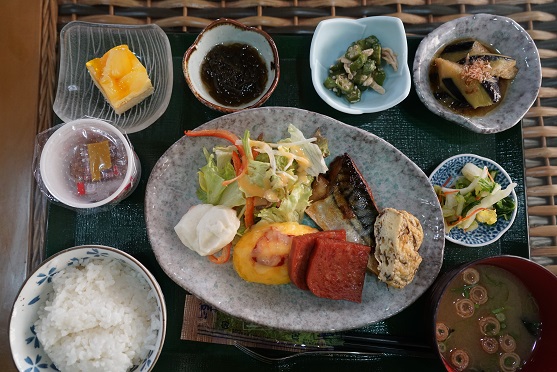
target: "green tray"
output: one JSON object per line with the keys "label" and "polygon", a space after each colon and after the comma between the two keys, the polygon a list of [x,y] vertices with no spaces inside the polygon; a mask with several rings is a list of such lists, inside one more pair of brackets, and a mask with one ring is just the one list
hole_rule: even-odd
{"label": "green tray", "polygon": [[[333,371],[343,367],[380,371],[417,370],[444,371],[440,360],[386,356],[363,360],[307,357],[276,367],[262,365],[231,346],[180,340],[186,291],[173,282],[158,265],[148,240],[144,216],[145,187],[150,173],[157,160],[188,129],[192,129],[222,114],[205,107],[191,93],[184,79],[181,66],[183,55],[197,35],[177,33],[168,35],[172,49],[174,72],[173,94],[166,113],[155,123],[143,131],[128,135],[142,164],[142,175],[138,186],[132,195],[110,210],[98,213],[76,212],[51,203],[48,208],[46,239],[46,256],[50,256],[62,250],[76,245],[97,244],[112,246],[127,252],[139,259],[157,278],[165,295],[168,313],[167,335],[163,351],[154,371],[188,371],[253,370],[263,367],[267,370],[302,371],[310,367],[325,371]],[[472,153],[493,159],[503,167],[517,184],[518,212],[514,224],[499,241],[481,248],[468,248],[446,242],[442,273],[462,263],[485,257],[506,254],[529,257],[522,140],[520,124],[501,133],[487,135],[474,133],[435,115],[424,107],[413,89],[408,98],[396,107],[379,113],[359,115],[344,114],[332,109],[319,98],[311,83],[309,61],[311,35],[275,35],[274,39],[279,49],[281,72],[280,82],[265,106],[291,106],[317,112],[371,132],[391,143],[411,159],[427,174],[446,158],[461,153]],[[430,342],[431,321],[426,293],[413,304],[395,316],[363,328],[361,332],[378,333],[404,336],[425,344]],[[415,51],[421,39],[410,37],[409,42],[409,66],[412,66]]]}

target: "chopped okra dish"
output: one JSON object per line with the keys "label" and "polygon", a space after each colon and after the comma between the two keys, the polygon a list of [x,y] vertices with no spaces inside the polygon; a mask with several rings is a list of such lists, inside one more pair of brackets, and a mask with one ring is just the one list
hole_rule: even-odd
{"label": "chopped okra dish", "polygon": [[398,68],[397,54],[389,48],[383,48],[380,42],[376,36],[372,35],[363,39],[353,42],[342,56],[330,67],[328,76],[324,82],[324,86],[328,89],[333,91],[337,96],[343,96],[351,103],[355,103],[360,101],[362,92],[370,88],[380,94],[384,94],[385,90],[383,86],[386,76],[383,66],[383,62],[392,66],[395,72]]}

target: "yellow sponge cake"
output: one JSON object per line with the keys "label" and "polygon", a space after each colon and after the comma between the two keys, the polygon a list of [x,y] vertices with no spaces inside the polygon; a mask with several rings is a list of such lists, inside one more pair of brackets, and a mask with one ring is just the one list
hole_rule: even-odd
{"label": "yellow sponge cake", "polygon": [[86,66],[95,84],[100,90],[117,114],[121,114],[137,104],[153,93],[154,89],[147,73],[146,69],[137,58],[129,49],[127,45],[120,45],[111,49],[100,58],[96,58],[87,62]]}

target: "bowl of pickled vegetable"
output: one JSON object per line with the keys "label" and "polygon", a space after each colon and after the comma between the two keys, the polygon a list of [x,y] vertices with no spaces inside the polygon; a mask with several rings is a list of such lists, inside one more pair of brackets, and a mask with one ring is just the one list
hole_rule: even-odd
{"label": "bowl of pickled vegetable", "polygon": [[454,243],[465,246],[474,247],[484,246],[495,242],[512,226],[517,212],[517,197],[514,189],[517,185],[503,168],[493,160],[473,154],[461,154],[449,158],[440,164],[432,173],[429,178],[438,196],[443,212],[446,239]]}
{"label": "bowl of pickled vegetable", "polygon": [[462,17],[445,23],[433,31],[421,41],[416,52],[413,67],[413,79],[418,97],[430,111],[448,120],[477,133],[497,133],[508,129],[519,123],[536,100],[541,84],[541,65],[538,51],[533,40],[520,24],[507,17],[487,14],[477,14],[472,16]]}
{"label": "bowl of pickled vegetable", "polygon": [[336,110],[351,114],[373,113],[389,109],[401,102],[408,96],[411,85],[411,79],[407,61],[408,52],[405,31],[402,21],[397,17],[377,16],[354,20],[342,19],[330,19],[322,21],[317,26],[312,39],[310,50],[310,63],[312,80],[315,90],[324,101]]}

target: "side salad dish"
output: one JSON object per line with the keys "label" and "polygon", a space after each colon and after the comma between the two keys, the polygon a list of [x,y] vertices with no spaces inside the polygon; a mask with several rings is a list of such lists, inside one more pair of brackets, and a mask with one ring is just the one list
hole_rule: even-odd
{"label": "side salad dish", "polygon": [[458,228],[468,232],[473,231],[481,224],[494,225],[500,219],[509,219],[516,207],[516,203],[510,195],[517,184],[512,182],[505,188],[495,181],[496,171],[490,170],[485,165],[482,169],[472,163],[466,163],[461,171],[462,175],[451,183],[451,179],[447,180],[444,185],[435,185],[434,188],[442,207],[446,234],[454,228]]}
{"label": "side salad dish", "polygon": [[[311,185],[314,177],[329,170],[325,163],[323,154],[327,152],[326,140],[320,137],[306,138],[300,130],[290,124],[288,128],[289,137],[274,143],[250,138],[250,134],[247,130],[241,139],[234,134],[224,130],[187,131],[186,136],[192,137],[207,136],[221,138],[231,142],[230,146],[216,146],[211,150],[203,149],[207,164],[198,171],[199,183],[197,195],[202,204],[191,209],[182,219],[176,227],[176,231],[184,244],[202,255],[208,255],[213,262],[220,263],[226,262],[230,255],[230,244],[236,235],[241,236],[244,231],[260,221],[272,223],[287,222],[301,222],[312,192]],[[223,251],[219,259],[214,255],[221,250]]]}

